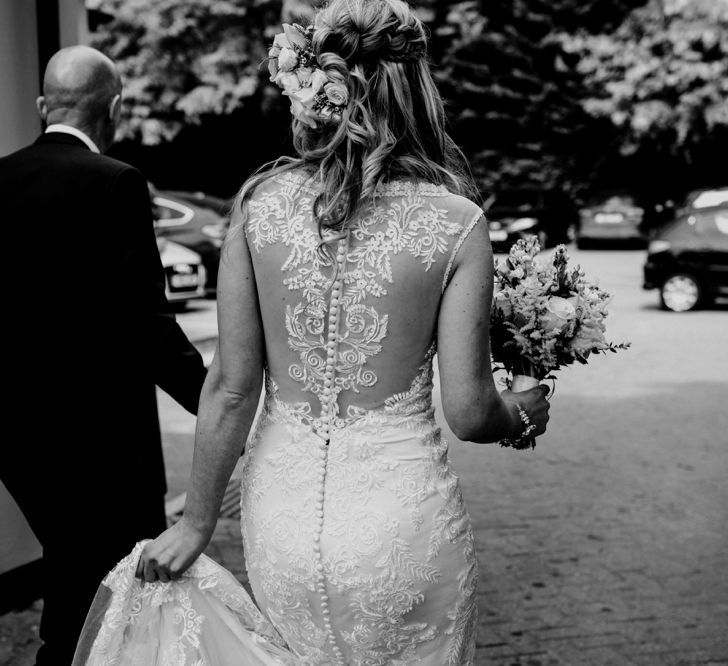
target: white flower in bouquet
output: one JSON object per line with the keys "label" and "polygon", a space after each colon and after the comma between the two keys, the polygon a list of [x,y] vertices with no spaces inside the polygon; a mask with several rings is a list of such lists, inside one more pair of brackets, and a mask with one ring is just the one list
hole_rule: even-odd
{"label": "white flower in bouquet", "polygon": [[596,323],[587,323],[579,326],[573,338],[570,342],[570,347],[574,353],[580,356],[585,356],[595,349],[601,350],[607,348],[604,332]]}
{"label": "white flower in bouquet", "polygon": [[553,296],[547,300],[546,311],[541,317],[541,321],[544,332],[559,331],[563,330],[575,322],[577,316],[577,312],[572,300],[557,296]]}

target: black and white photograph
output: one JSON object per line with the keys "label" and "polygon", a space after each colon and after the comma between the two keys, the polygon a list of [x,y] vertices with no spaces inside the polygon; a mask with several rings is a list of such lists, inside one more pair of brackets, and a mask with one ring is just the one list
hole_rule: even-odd
{"label": "black and white photograph", "polygon": [[0,666],[728,666],[728,0],[0,0],[0,216],[5,237],[3,443],[0,447]]}

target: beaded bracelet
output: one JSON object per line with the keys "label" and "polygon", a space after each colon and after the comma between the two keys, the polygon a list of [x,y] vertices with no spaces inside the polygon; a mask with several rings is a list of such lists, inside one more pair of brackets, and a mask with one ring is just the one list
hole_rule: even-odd
{"label": "beaded bracelet", "polygon": [[515,439],[507,438],[503,439],[499,442],[502,447],[510,447],[516,449],[520,449],[535,448],[535,437],[529,436],[537,427],[531,422],[530,418],[524,409],[517,403],[515,403],[518,410],[519,415],[524,427],[520,436]]}

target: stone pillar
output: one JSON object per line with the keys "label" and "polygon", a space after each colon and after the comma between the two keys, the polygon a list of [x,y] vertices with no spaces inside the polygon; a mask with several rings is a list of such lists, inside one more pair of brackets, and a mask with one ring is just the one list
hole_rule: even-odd
{"label": "stone pillar", "polygon": [[40,121],[36,110],[35,101],[39,94],[38,45],[35,2],[24,0],[1,0],[0,5],[0,92],[0,156],[10,153],[32,142],[40,132]]}
{"label": "stone pillar", "polygon": [[60,48],[80,44],[88,44],[89,40],[89,34],[87,16],[84,0],[58,0],[59,14],[59,28]]}

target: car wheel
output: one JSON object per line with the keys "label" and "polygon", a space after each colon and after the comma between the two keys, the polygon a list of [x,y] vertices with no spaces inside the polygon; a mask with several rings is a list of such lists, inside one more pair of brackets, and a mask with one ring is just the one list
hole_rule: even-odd
{"label": "car wheel", "polygon": [[695,309],[700,305],[702,298],[702,288],[699,281],[694,276],[683,273],[677,273],[668,277],[663,283],[660,289],[660,295],[663,308],[676,312],[683,312]]}

